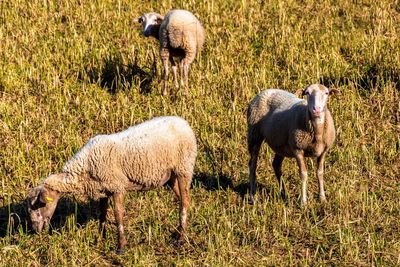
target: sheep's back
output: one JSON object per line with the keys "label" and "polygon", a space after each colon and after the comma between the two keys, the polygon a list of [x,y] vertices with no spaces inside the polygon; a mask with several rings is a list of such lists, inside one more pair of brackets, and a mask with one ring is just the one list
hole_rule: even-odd
{"label": "sheep's back", "polygon": [[296,104],[304,103],[304,100],[298,98],[293,94],[289,92],[283,90],[277,89],[266,89],[255,96],[249,105],[247,116],[248,124],[250,125],[254,125],[258,123],[262,120],[269,119],[274,114],[282,112],[288,110]]}
{"label": "sheep's back", "polygon": [[297,114],[303,114],[305,113],[300,111],[306,109],[305,101],[286,91],[278,89],[268,89],[259,93],[250,103],[247,116],[248,117],[249,135],[259,135],[259,138],[265,140],[272,149],[277,153],[286,155],[290,152],[287,146],[288,141],[291,130],[297,124],[296,120]]}
{"label": "sheep's back", "polygon": [[187,122],[178,117],[160,117],[130,128],[124,132],[111,137],[117,140],[116,142],[120,152],[118,163],[124,174],[132,181],[151,186],[158,186],[163,178],[168,172],[183,173],[191,173],[193,169],[197,150],[195,135]]}
{"label": "sheep's back", "polygon": [[[184,10],[172,10],[166,14],[160,28],[160,31],[166,31],[169,40],[169,44],[172,48],[179,49],[179,48],[184,50],[196,48],[198,50],[200,50],[204,43],[204,29],[200,22],[191,12]],[[160,36],[164,36],[162,33]]]}

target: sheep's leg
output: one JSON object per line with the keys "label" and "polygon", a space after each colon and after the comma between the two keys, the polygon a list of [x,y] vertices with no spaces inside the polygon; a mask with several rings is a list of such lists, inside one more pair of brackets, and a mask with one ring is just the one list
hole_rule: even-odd
{"label": "sheep's leg", "polygon": [[281,168],[284,157],[280,155],[277,154],[276,153],[272,163],[276,177],[278,181],[280,192],[282,199],[286,200],[286,194],[285,187],[283,179],[281,179],[282,173]]}
{"label": "sheep's leg", "polygon": [[183,61],[181,58],[179,65],[180,63],[179,69],[180,67],[180,83],[183,88],[185,86],[183,78],[184,78],[184,68]]}
{"label": "sheep's leg", "polygon": [[172,174],[170,179],[169,184],[176,195],[179,201],[181,201],[181,199],[179,185],[178,181],[175,174]]}
{"label": "sheep's leg", "polygon": [[320,201],[322,202],[326,202],[326,200],[324,188],[324,182],[323,178],[324,170],[324,165],[325,157],[326,153],[324,151],[317,159],[317,175],[319,183],[319,191]]}
{"label": "sheep's leg", "polygon": [[178,244],[182,243],[185,236],[187,225],[187,215],[191,200],[190,197],[190,183],[191,179],[190,179],[189,175],[181,175],[177,177],[179,187],[180,197],[180,223],[178,239]]}
{"label": "sheep's leg", "polygon": [[296,160],[298,165],[299,171],[300,176],[302,181],[301,198],[301,206],[305,206],[307,203],[307,180],[308,176],[305,162],[303,153],[301,152],[300,152],[296,154]]}
{"label": "sheep's leg", "polygon": [[123,248],[124,248],[127,243],[124,232],[123,221],[124,210],[123,203],[123,197],[124,197],[122,193],[114,193],[113,197],[115,206],[114,208],[114,212],[118,230],[118,243],[117,254],[123,254],[124,252]]}
{"label": "sheep's leg", "polygon": [[167,83],[169,71],[168,66],[168,60],[164,58],[163,57],[162,61],[164,69],[164,77],[162,85],[162,91],[163,95],[166,95],[167,91]]}
{"label": "sheep's leg", "polygon": [[172,56],[171,57],[170,55],[169,60],[171,63],[171,67],[173,75],[174,83],[176,88],[178,89],[179,87],[177,76],[177,66]]}
{"label": "sheep's leg", "polygon": [[249,203],[252,204],[254,203],[254,197],[256,189],[255,185],[256,179],[256,173],[258,157],[262,141],[261,139],[256,139],[256,141],[250,140],[249,143],[249,148],[250,158],[249,162],[250,186],[250,196]]}
{"label": "sheep's leg", "polygon": [[99,205],[100,212],[99,219],[99,231],[104,239],[106,236],[106,230],[105,223],[107,214],[108,206],[108,197],[104,197],[106,198],[100,198]]}
{"label": "sheep's leg", "polygon": [[185,90],[186,94],[188,91],[187,86],[188,88],[188,80],[189,70],[190,64],[194,61],[196,53],[196,51],[186,51],[185,53],[185,57],[182,61],[183,65],[184,78]]}

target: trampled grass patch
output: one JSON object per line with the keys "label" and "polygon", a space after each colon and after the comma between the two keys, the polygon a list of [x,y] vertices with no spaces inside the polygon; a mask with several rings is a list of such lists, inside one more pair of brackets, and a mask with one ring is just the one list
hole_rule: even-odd
{"label": "trampled grass patch", "polygon": [[[17,1],[3,0],[0,6],[0,266],[34,265],[190,265],[229,266],[270,265],[370,265],[391,266],[400,265],[400,223],[400,7],[397,1],[291,1],[146,1]],[[96,202],[81,203],[68,196],[61,202],[53,218],[51,232],[33,235],[29,230],[24,202],[28,190],[49,174],[58,171],[93,135],[116,132],[159,115],[178,115],[188,120],[196,133],[199,149],[193,185],[187,242],[180,249],[173,246],[173,234],[178,224],[178,204],[172,191],[167,188],[143,193],[131,193],[125,200],[125,219],[128,248],[123,256],[115,255],[116,233],[113,215],[109,213],[107,239],[101,240],[98,233]],[[310,203],[305,210],[299,207],[300,180],[294,160],[285,159],[283,169],[289,197],[287,205],[280,199],[278,186],[272,170],[272,151],[264,145],[259,159],[257,201],[253,206],[247,204],[248,168],[246,113],[247,105],[254,95],[265,88],[280,88],[292,91],[316,82],[341,89],[343,95],[329,100],[337,131],[336,143],[327,156],[325,178],[328,203],[324,205],[318,202],[315,165],[308,161]],[[161,68],[157,41],[144,37],[133,19],[147,11],[165,12],[172,8],[188,9],[199,17],[206,30],[206,46],[191,67],[188,96],[175,90],[171,78],[169,86],[174,93],[165,97],[161,93]]]}

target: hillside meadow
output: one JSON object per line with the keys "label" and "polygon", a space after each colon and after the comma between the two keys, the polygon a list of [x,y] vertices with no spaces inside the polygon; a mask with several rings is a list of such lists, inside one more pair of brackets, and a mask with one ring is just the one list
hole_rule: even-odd
{"label": "hillside meadow", "polygon": [[[284,0],[254,1],[137,1],[111,0],[95,1],[81,0],[47,1],[1,0],[0,8],[0,266],[107,266],[111,265],[138,266],[272,266],[283,265],[306,266],[399,266],[400,261],[400,2],[387,0],[333,1]],[[192,199],[187,240],[181,247],[174,246],[174,235],[178,225],[179,205],[172,190],[165,188],[147,192],[131,192],[125,199],[125,226],[128,242],[126,253],[120,256],[115,254],[116,234],[113,212],[109,211],[106,240],[99,239],[97,203],[93,201],[82,203],[69,196],[60,201],[49,231],[36,235],[31,232],[24,202],[27,192],[49,174],[60,171],[64,163],[92,137],[98,134],[113,133],[160,115],[180,115],[188,121],[196,133],[199,150],[191,192]],[[308,185],[309,203],[306,208],[299,207],[300,180],[294,159],[286,159],[283,164],[283,175],[289,195],[288,203],[282,201],[272,167],[273,152],[265,144],[260,152],[256,205],[248,205],[248,165],[246,111],[248,102],[264,88],[281,88],[293,92],[312,83],[319,83],[342,90],[340,96],[331,98],[329,104],[337,129],[336,143],[328,153],[325,165],[326,204],[319,203],[315,164],[311,159],[307,161],[310,178]],[[161,95],[161,65],[158,54],[158,41],[142,36],[140,25],[132,21],[145,12],[156,11],[164,14],[173,7],[191,10],[205,26],[206,42],[202,52],[191,66],[188,93],[175,89],[170,76],[168,96]]]}

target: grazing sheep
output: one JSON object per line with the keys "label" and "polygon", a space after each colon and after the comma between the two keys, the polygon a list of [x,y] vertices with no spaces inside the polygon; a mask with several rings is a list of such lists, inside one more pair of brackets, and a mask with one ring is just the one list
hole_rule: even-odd
{"label": "grazing sheep", "polygon": [[104,223],[106,219],[108,204],[108,198],[112,196],[115,204],[114,211],[118,229],[118,254],[123,253],[123,249],[127,242],[125,237],[123,225],[123,195],[128,191],[148,190],[156,188],[168,183],[180,200],[180,223],[178,241],[182,243],[187,225],[187,213],[190,203],[190,187],[197,151],[195,135],[186,121],[178,117],[160,117],[145,122],[118,133],[107,135],[100,135],[93,138],[70,160],[64,166],[61,173],[50,175],[39,185],[31,190],[27,199],[28,209],[34,230],[39,233],[44,226],[48,225],[56,207],[57,202],[63,193],[70,193],[100,200],[100,229],[105,236]]}
{"label": "grazing sheep", "polygon": [[317,157],[317,175],[319,182],[320,201],[326,201],[323,183],[323,168],[325,156],[328,149],[333,143],[335,138],[335,128],[331,114],[327,107],[328,97],[331,93],[336,94],[340,92],[336,89],[329,89],[322,85],[317,84],[313,84],[302,90],[302,95],[307,95],[307,101],[297,98],[294,94],[278,89],[270,89],[262,91],[250,102],[247,113],[248,131],[248,148],[250,155],[249,165],[250,181],[250,203],[254,202],[255,187],[257,160],[261,144],[265,140],[275,153],[272,165],[280,187],[282,197],[286,199],[286,194],[283,182],[281,180],[281,169],[282,163],[285,157],[292,157],[296,158],[302,183],[301,200],[301,204],[305,205],[307,201],[306,189],[307,177],[307,172],[304,157]]}
{"label": "grazing sheep", "polygon": [[166,94],[167,90],[167,81],[169,72],[168,67],[168,59],[171,63],[175,86],[179,87],[177,79],[177,66],[173,58],[174,57],[178,57],[182,60],[180,62],[181,80],[183,76],[185,81],[180,84],[188,86],[188,78],[189,66],[194,60],[197,52],[201,50],[204,43],[205,36],[204,29],[199,21],[191,12],[184,10],[171,10],[163,17],[162,15],[155,13],[147,13],[135,20],[142,24],[145,37],[152,36],[160,41],[159,53],[164,67],[164,78],[162,86],[163,94]]}

